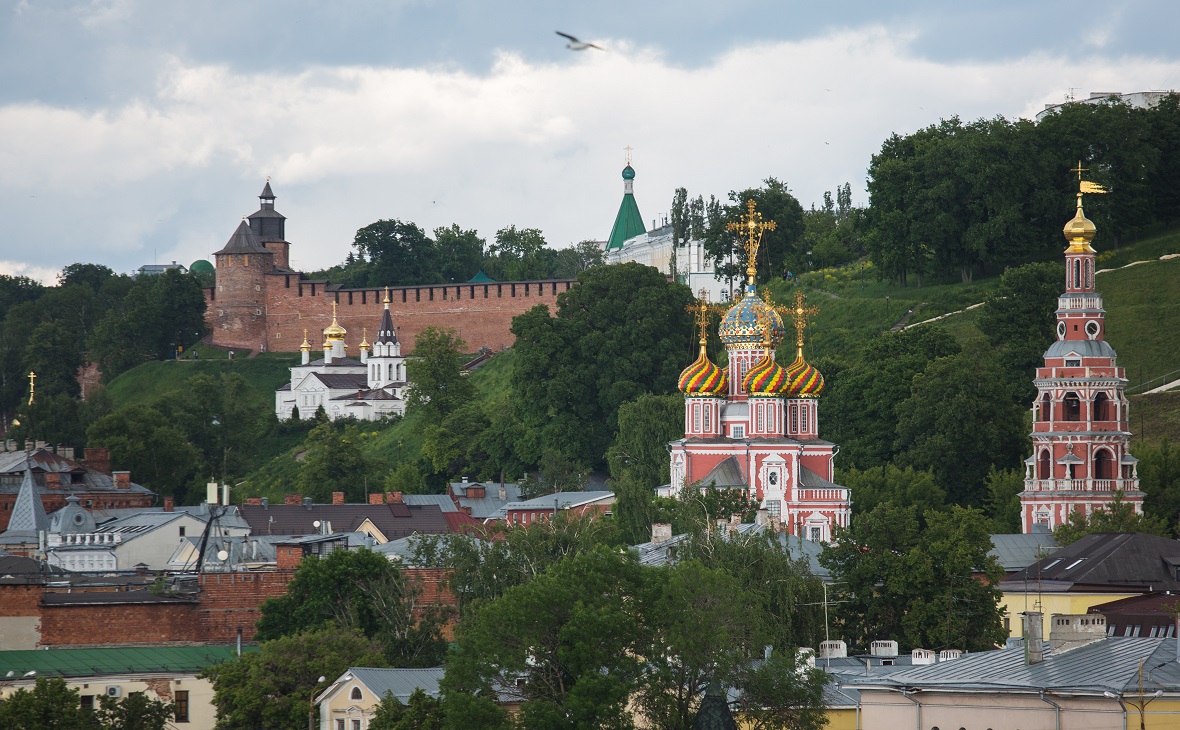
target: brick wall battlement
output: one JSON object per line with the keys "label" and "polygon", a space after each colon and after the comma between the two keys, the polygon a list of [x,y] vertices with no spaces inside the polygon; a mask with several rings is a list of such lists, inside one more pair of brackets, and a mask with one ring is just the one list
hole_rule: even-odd
{"label": "brick wall battlement", "polygon": [[[206,316],[215,346],[294,352],[299,349],[305,328],[316,358],[322,347],[322,330],[332,322],[331,303],[337,303],[337,320],[347,331],[348,355],[356,358],[365,327],[373,340],[383,308],[384,288],[343,289],[324,280],[307,280],[301,273],[271,271],[261,282],[240,266],[218,269],[218,284],[205,290],[208,308]],[[514,338],[510,330],[512,318],[541,303],[555,309],[558,295],[577,283],[573,280],[532,281],[390,287],[391,311],[405,355],[412,351],[416,334],[429,325],[454,328],[472,351],[485,346],[497,351],[512,345]]]}

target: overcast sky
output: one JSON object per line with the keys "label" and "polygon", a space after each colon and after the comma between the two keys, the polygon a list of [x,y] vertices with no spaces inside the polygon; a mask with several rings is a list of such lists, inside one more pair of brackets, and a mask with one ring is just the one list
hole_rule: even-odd
{"label": "overcast sky", "polygon": [[[540,228],[555,247],[607,236],[621,196],[624,147],[632,146],[637,201],[648,222],[665,215],[676,187],[719,197],[772,176],[786,181],[805,207],[847,180],[861,204],[868,159],[891,132],[908,133],[946,117],[1028,116],[1070,93],[1180,88],[1179,4],[1172,0],[1132,2],[899,2],[669,1],[502,2],[188,0],[0,1],[0,273],[23,273],[51,282],[62,266],[82,260],[129,272],[143,263],[206,259],[226,242],[270,175],[296,268],[317,269],[342,261],[358,228],[383,217],[410,220],[428,230],[455,222],[490,239],[506,225]],[[554,30],[572,33],[606,49],[569,52]]]}

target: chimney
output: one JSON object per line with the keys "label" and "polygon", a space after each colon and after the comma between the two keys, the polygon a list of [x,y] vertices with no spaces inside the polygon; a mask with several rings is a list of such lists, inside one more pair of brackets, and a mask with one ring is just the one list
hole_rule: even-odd
{"label": "chimney", "polygon": [[373,493],[369,495],[369,505],[379,505],[384,504],[385,500],[384,494],[380,493]]}
{"label": "chimney", "polygon": [[110,462],[110,453],[108,448],[102,447],[88,448],[84,449],[84,461],[87,467],[104,474],[111,475]]}
{"label": "chimney", "polygon": [[300,505],[303,503],[303,499],[302,495],[298,494],[288,494],[284,496],[284,505]]}
{"label": "chimney", "polygon": [[918,648],[911,651],[911,665],[930,665],[936,663],[937,655],[935,651],[927,649]]}
{"label": "chimney", "polygon": [[268,497],[264,497],[260,498],[260,500],[261,505],[264,509],[269,507],[269,498]]}
{"label": "chimney", "polygon": [[173,512],[175,503],[173,497],[165,497],[163,503],[163,508],[164,512]]}
{"label": "chimney", "polygon": [[1107,638],[1107,626],[1106,617],[1099,613],[1088,613],[1086,614],[1055,614],[1051,616],[1050,636],[1049,640],[1051,652],[1055,655]]}
{"label": "chimney", "polygon": [[214,505],[218,504],[218,485],[216,481],[207,482],[206,489],[206,502],[210,505]]}
{"label": "chimney", "polygon": [[403,496],[403,492],[399,491],[396,491],[389,493],[389,498],[387,501],[392,504],[400,504],[404,503]]}
{"label": "chimney", "polygon": [[120,471],[113,471],[111,474],[114,481],[115,489],[130,489],[130,472],[125,470]]}
{"label": "chimney", "polygon": [[345,505],[345,496],[344,492],[338,491],[334,491],[332,494],[332,505]]}
{"label": "chimney", "polygon": [[61,488],[61,474],[58,472],[46,472],[44,476],[45,480],[45,487],[50,490],[56,490]]}
{"label": "chimney", "polygon": [[506,501],[507,495],[505,486],[502,483],[499,488],[499,499],[502,501]]}
{"label": "chimney", "polygon": [[461,480],[461,481],[463,484],[467,484],[468,482],[468,478],[467,476],[463,476]]}
{"label": "chimney", "polygon": [[60,446],[58,450],[58,455],[64,459],[70,461],[74,461],[75,457],[75,451],[74,447]]}
{"label": "chimney", "polygon": [[870,645],[870,655],[876,657],[898,657],[898,643],[894,640],[873,640]]}
{"label": "chimney", "polygon": [[1025,640],[1025,650],[1026,664],[1030,665],[1043,662],[1042,621],[1042,612],[1023,612],[1023,618],[1024,622],[1023,633]]}
{"label": "chimney", "polygon": [[841,640],[828,640],[820,643],[819,658],[843,658],[847,657],[847,646],[845,642]]}
{"label": "chimney", "polygon": [[305,509],[311,510],[313,506],[313,501],[311,497],[303,497],[302,504]]}
{"label": "chimney", "polygon": [[661,544],[671,539],[672,535],[672,527],[670,523],[652,523],[651,543],[656,544]]}

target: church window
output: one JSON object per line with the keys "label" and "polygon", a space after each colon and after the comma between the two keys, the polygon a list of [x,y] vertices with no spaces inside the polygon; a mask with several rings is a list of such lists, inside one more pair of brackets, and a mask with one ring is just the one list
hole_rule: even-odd
{"label": "church window", "polygon": [[701,407],[699,403],[694,403],[692,407],[693,409],[693,433],[699,433],[701,429],[701,414],[700,409]]}
{"label": "church window", "polygon": [[1092,275],[1093,277],[1092,268],[1093,264],[1091,260],[1087,260],[1085,263],[1085,283],[1087,288],[1093,287]]}
{"label": "church window", "polygon": [[822,527],[818,526],[811,526],[810,531],[809,540],[814,542],[818,542],[822,540]]}
{"label": "church window", "polygon": [[781,500],[766,500],[766,506],[770,517],[781,517]]}
{"label": "church window", "polygon": [[1114,471],[1113,460],[1110,453],[1107,449],[1100,449],[1095,453],[1093,462],[1094,474],[1094,478],[1099,479],[1106,480],[1114,478]]}
{"label": "church window", "polygon": [[1041,451],[1038,461],[1038,479],[1046,480],[1051,478],[1051,459],[1049,450],[1046,449]]}
{"label": "church window", "polygon": [[732,428],[732,437],[738,439],[745,439],[745,425],[734,425]]}
{"label": "church window", "polygon": [[361,689],[358,687],[353,687],[351,694],[350,699],[354,700],[358,700],[363,699]]}
{"label": "church window", "polygon": [[1112,410],[1110,400],[1105,393],[1100,392],[1095,396],[1093,404],[1093,420],[1098,421],[1107,421],[1112,420]]}
{"label": "church window", "polygon": [[1064,401],[1063,416],[1063,420],[1068,421],[1080,421],[1081,411],[1080,400],[1075,392],[1068,392],[1065,396]]}
{"label": "church window", "polygon": [[705,405],[703,415],[703,425],[704,431],[708,432],[711,431],[712,425],[711,423],[712,409],[711,405]]}
{"label": "church window", "polygon": [[394,380],[394,364],[388,364],[388,380]]}
{"label": "church window", "polygon": [[1039,416],[1041,421],[1047,421],[1051,420],[1052,410],[1052,402],[1050,394],[1045,393],[1040,403],[1040,412]]}
{"label": "church window", "polygon": [[1081,367],[1081,360],[1076,358],[1074,359],[1067,359],[1063,362],[1065,367]]}
{"label": "church window", "polygon": [[1081,268],[1079,259],[1075,259],[1073,269],[1074,275],[1073,288],[1077,289],[1081,287]]}
{"label": "church window", "polygon": [[789,424],[792,432],[797,433],[798,431],[798,405],[792,404],[789,410]]}
{"label": "church window", "polygon": [[765,432],[765,403],[758,403],[756,412],[757,422],[757,430],[760,432]]}

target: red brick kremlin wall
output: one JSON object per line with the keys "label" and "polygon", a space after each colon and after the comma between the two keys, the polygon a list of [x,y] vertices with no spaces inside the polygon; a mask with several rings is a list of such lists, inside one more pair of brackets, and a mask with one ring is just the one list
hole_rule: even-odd
{"label": "red brick kremlin wall", "polygon": [[[315,360],[322,349],[322,330],[331,323],[333,301],[337,302],[337,320],[347,331],[348,356],[356,358],[365,327],[370,342],[374,340],[383,308],[384,289],[333,289],[329,282],[302,279],[299,273],[270,273],[261,286],[242,266],[218,269],[218,285],[206,289],[207,319],[214,345],[249,350],[297,352],[307,329]],[[392,314],[404,355],[412,352],[417,333],[429,326],[454,328],[472,352],[484,346],[496,351],[512,345],[511,319],[538,304],[545,304],[555,312],[557,295],[574,285],[574,280],[539,281],[400,287],[390,289]]]}

